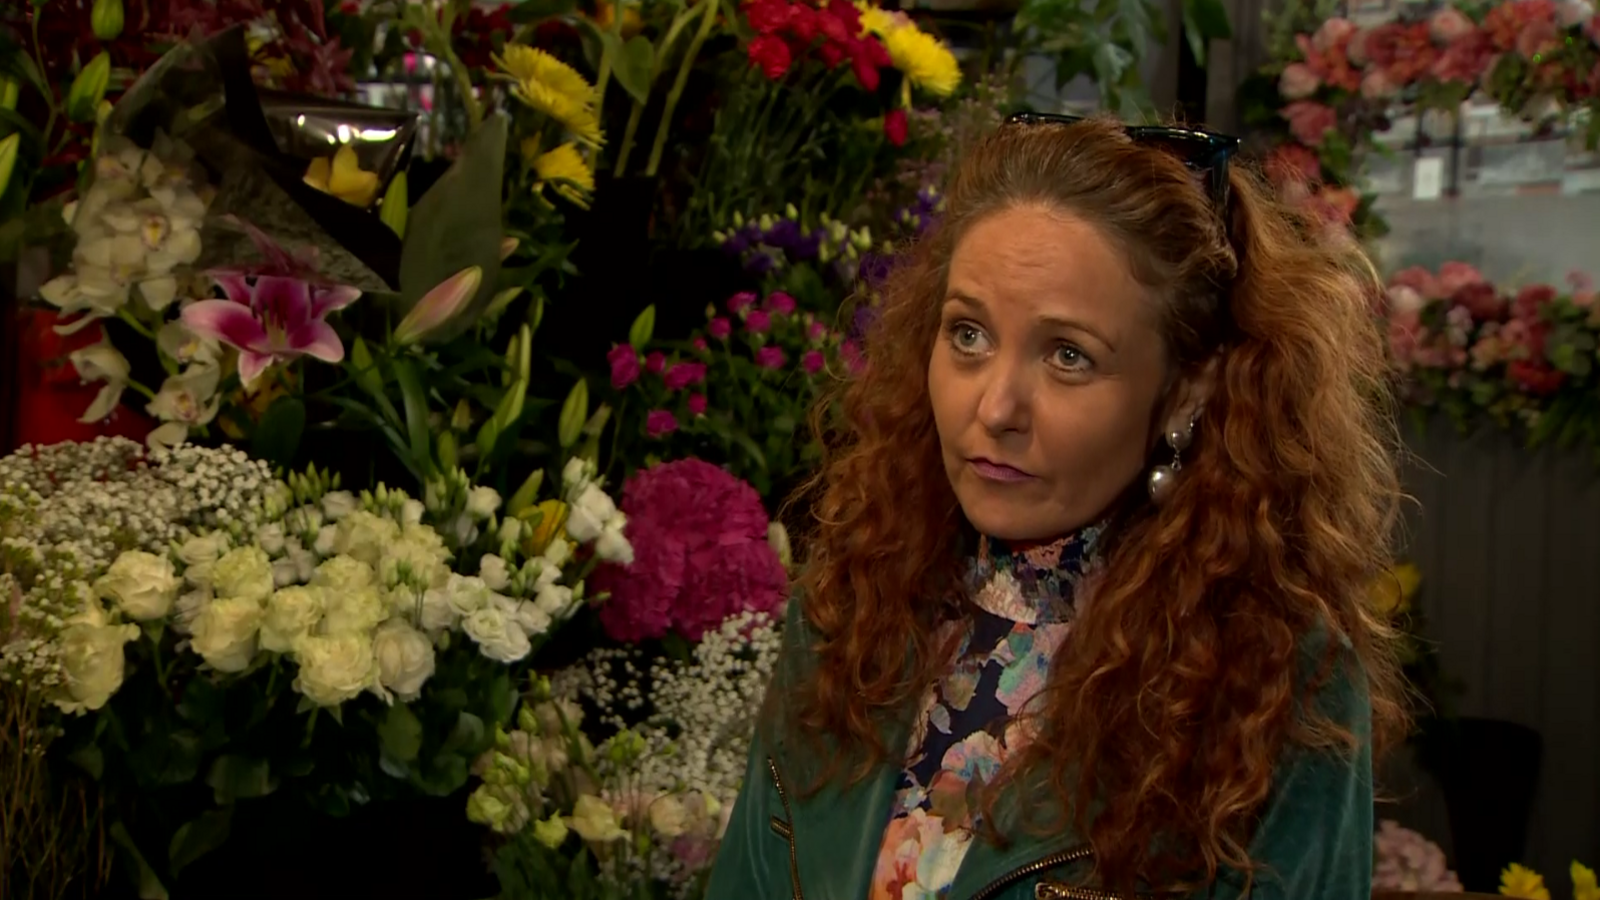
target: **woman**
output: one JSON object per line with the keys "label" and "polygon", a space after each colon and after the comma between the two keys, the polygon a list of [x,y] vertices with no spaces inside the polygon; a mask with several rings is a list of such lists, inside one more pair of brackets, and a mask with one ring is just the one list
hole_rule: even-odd
{"label": "woman", "polygon": [[1286,214],[1255,179],[1227,163],[1237,141],[1200,132],[1031,115],[1015,117],[973,152],[953,180],[942,225],[890,279],[862,372],[849,386],[819,481],[810,556],[788,618],[786,649],[709,887],[712,900],[789,897],[817,900],[1228,897],[1352,900],[1370,897],[1373,747],[1403,727],[1400,685],[1385,626],[1362,606],[1367,586],[1383,567],[1396,513],[1395,430],[1386,410],[1386,354],[1369,303],[1379,285],[1354,246],[1332,246]]}

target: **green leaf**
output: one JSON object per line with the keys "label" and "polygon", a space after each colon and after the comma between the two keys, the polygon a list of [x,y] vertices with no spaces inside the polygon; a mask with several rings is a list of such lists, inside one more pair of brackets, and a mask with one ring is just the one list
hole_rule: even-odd
{"label": "green leaf", "polygon": [[429,449],[431,444],[428,423],[428,410],[425,391],[415,368],[410,360],[396,359],[393,363],[396,379],[401,389],[412,463],[420,474],[426,475],[432,472]]}
{"label": "green leaf", "polygon": [[588,417],[589,398],[586,380],[580,378],[574,385],[563,404],[558,421],[558,442],[563,449],[571,447],[581,435],[582,429]]}
{"label": "green leaf", "polygon": [[284,395],[272,404],[254,429],[251,438],[251,455],[287,469],[292,466],[306,426],[306,408],[299,398]]}
{"label": "green leaf", "polygon": [[[1233,34],[1226,8],[1219,0],[1184,0],[1184,15],[1186,27],[1192,22],[1195,27],[1190,35],[1191,45],[1197,38],[1203,42],[1213,40],[1230,40]],[[1204,62],[1204,53],[1196,55],[1197,61]]]}
{"label": "green leaf", "polygon": [[525,0],[513,6],[509,13],[510,20],[517,24],[533,23],[570,13],[577,8],[576,0]]}
{"label": "green leaf", "polygon": [[494,296],[500,268],[502,178],[507,136],[507,117],[496,115],[487,119],[466,141],[454,163],[414,205],[408,215],[400,265],[400,314],[408,313],[427,292],[462,270],[475,265],[482,271],[479,290],[465,309],[430,333],[433,340],[446,341],[472,328]]}
{"label": "green leaf", "polygon": [[652,304],[644,309],[636,318],[630,328],[628,336],[629,344],[636,350],[643,350],[653,336],[656,318],[656,307]]}
{"label": "green leaf", "polygon": [[266,796],[274,791],[277,785],[271,774],[267,760],[229,754],[219,757],[213,764],[207,777],[207,784],[213,789],[215,802],[220,806],[228,805],[238,799],[248,799]]}
{"label": "green leaf", "polygon": [[649,39],[641,35],[636,35],[619,47],[617,35],[607,32],[605,39],[607,54],[613,57],[613,72],[617,81],[637,103],[644,104],[648,102],[654,65],[654,48]]}
{"label": "green leaf", "polygon": [[230,834],[233,806],[229,805],[205,812],[180,826],[174,834],[169,850],[169,871],[175,879],[183,869],[224,844]]}
{"label": "green leaf", "polygon": [[361,337],[357,336],[353,341],[349,358],[346,364],[358,386],[374,399],[382,413],[395,425],[401,424],[401,419],[384,390],[384,381],[381,368],[374,359],[367,344]]}
{"label": "green leaf", "polygon": [[401,762],[410,762],[417,759],[421,749],[423,733],[422,724],[408,706],[402,703],[396,703],[390,707],[377,728],[381,751],[385,757]]}
{"label": "green leaf", "polygon": [[140,900],[168,900],[169,894],[159,878],[147,862],[130,835],[124,823],[119,820],[110,825],[109,835],[116,846],[121,852],[123,862],[136,886]]}

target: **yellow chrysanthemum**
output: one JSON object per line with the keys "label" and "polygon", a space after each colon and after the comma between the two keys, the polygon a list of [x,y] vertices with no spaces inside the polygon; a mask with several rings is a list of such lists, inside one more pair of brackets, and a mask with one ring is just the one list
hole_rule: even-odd
{"label": "yellow chrysanthemum", "polygon": [[909,83],[942,97],[951,95],[961,83],[960,65],[952,52],[935,37],[922,31],[904,13],[890,12],[864,0],[857,3],[863,32],[877,35],[883,42],[896,69],[902,72]]}
{"label": "yellow chrysanthemum", "polygon": [[1499,891],[1501,895],[1520,898],[1524,900],[1551,900],[1549,891],[1544,885],[1542,876],[1529,868],[1513,863],[1503,871]]}
{"label": "yellow chrysanthemum", "polygon": [[538,179],[536,190],[542,190],[545,184],[549,183],[556,193],[578,206],[587,208],[587,197],[595,188],[594,174],[574,143],[569,142],[558,146],[534,159],[532,164]]}
{"label": "yellow chrysanthemum", "polygon": [[[628,6],[624,11],[621,26],[621,35],[625,40],[642,31],[642,19],[636,7]],[[602,1],[596,4],[596,9],[591,20],[603,31],[610,30],[614,24],[614,4]]]}
{"label": "yellow chrysanthemum", "polygon": [[1574,887],[1574,900],[1600,900],[1600,888],[1595,871],[1575,861],[1571,865],[1570,874]]}
{"label": "yellow chrysanthemum", "polygon": [[503,54],[495,57],[496,64],[514,84],[513,93],[519,100],[557,121],[580,140],[593,146],[599,146],[603,141],[598,115],[594,88],[578,71],[545,51],[519,44],[507,45]]}
{"label": "yellow chrysanthemum", "polygon": [[1421,578],[1420,571],[1415,565],[1408,563],[1392,567],[1380,575],[1371,587],[1370,594],[1374,610],[1383,615],[1390,616],[1403,614],[1409,611],[1411,601],[1419,587]]}

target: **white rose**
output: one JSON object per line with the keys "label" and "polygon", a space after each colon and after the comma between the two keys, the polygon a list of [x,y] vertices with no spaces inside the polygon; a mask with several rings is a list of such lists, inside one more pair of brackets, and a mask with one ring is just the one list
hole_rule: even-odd
{"label": "white rose", "polygon": [[261,602],[250,598],[231,596],[217,598],[205,605],[193,622],[191,648],[216,670],[226,672],[239,672],[248,667],[256,652],[258,631],[263,615]]}
{"label": "white rose", "polygon": [[532,649],[527,635],[517,623],[503,611],[493,606],[487,606],[464,617],[462,630],[479,645],[480,651],[484,656],[502,663],[511,663],[523,659]]}
{"label": "white rose", "polygon": [[321,628],[323,635],[353,634],[367,635],[389,615],[378,587],[370,586],[353,590],[324,590],[324,604],[325,612]]}
{"label": "white rose", "polygon": [[509,582],[509,574],[506,562],[502,557],[492,554],[486,554],[481,557],[478,576],[490,589],[497,591],[503,590]]}
{"label": "white rose", "polygon": [[414,499],[407,499],[402,503],[400,519],[403,525],[416,525],[421,523],[426,507],[422,502]]}
{"label": "white rose", "polygon": [[501,520],[497,537],[500,544],[514,543],[518,541],[523,531],[523,521],[512,516]]}
{"label": "white rose", "polygon": [[350,556],[336,556],[326,560],[316,567],[310,581],[314,585],[334,591],[352,591],[362,589],[374,585],[374,573],[372,567]]}
{"label": "white rose", "polygon": [[622,840],[628,837],[628,832],[623,829],[617,813],[610,804],[593,795],[584,794],[577,799],[573,814],[565,822],[587,842],[600,843]]}
{"label": "white rose", "polygon": [[595,553],[598,558],[604,561],[626,566],[631,565],[634,559],[633,548],[623,533],[626,517],[619,513],[602,531],[595,543]]}
{"label": "white rose", "polygon": [[613,501],[598,485],[591,483],[584,487],[570,507],[566,530],[569,537],[581,544],[589,543],[598,537],[605,525],[618,512]]}
{"label": "white rose", "polygon": [[193,624],[200,613],[214,598],[210,588],[196,588],[179,596],[174,606],[173,626],[178,633],[188,634],[192,633]]}
{"label": "white rose", "polygon": [[533,604],[548,617],[556,617],[561,616],[573,599],[573,590],[569,587],[556,584],[548,584],[539,588]]}
{"label": "white rose", "polygon": [[657,798],[649,805],[648,816],[651,827],[661,836],[667,838],[676,838],[685,832],[688,819],[687,811],[684,802],[675,795],[667,794]]}
{"label": "white rose", "polygon": [[214,532],[201,536],[192,538],[182,544],[177,551],[178,558],[188,567],[216,562],[229,548],[229,540],[226,534],[219,532]]}
{"label": "white rose", "polygon": [[551,540],[541,555],[541,559],[551,567],[558,569],[571,559],[573,552],[573,543],[563,538],[558,536]]}
{"label": "white rose", "polygon": [[402,538],[389,546],[378,565],[378,571],[384,584],[390,586],[403,582],[424,587],[432,587],[444,581],[449,575],[445,552],[442,547],[409,538]]}
{"label": "white rose", "polygon": [[431,633],[453,629],[458,621],[459,615],[450,603],[445,589],[435,588],[428,590],[424,593],[419,616],[419,625],[425,630]]}
{"label": "white rose", "polygon": [[218,596],[247,599],[258,602],[263,601],[274,591],[275,585],[269,558],[261,548],[253,546],[232,549],[215,562],[211,575],[211,584]]}
{"label": "white rose", "polygon": [[533,602],[523,601],[516,608],[513,614],[517,623],[529,637],[546,633],[552,625],[552,615]]}
{"label": "white rose", "polygon": [[54,702],[65,712],[76,712],[99,710],[121,686],[125,673],[124,643],[138,639],[140,628],[133,624],[110,625],[74,624],[66,627],[59,636],[60,658],[65,679],[65,695]]}
{"label": "white rose", "polygon": [[492,592],[487,584],[482,578],[451,574],[442,590],[447,601],[457,615],[466,616],[488,605]]}
{"label": "white rose", "polygon": [[569,459],[563,469],[562,477],[563,485],[576,491],[585,485],[592,476],[593,469],[590,463],[583,458],[575,456]]}
{"label": "white rose", "polygon": [[118,556],[102,577],[95,582],[95,590],[98,596],[113,601],[119,609],[132,620],[146,621],[165,617],[171,610],[181,584],[171,560],[143,551],[127,551]]}
{"label": "white rose", "polygon": [[317,506],[305,505],[290,511],[285,518],[285,525],[290,532],[303,537],[315,534],[325,526],[324,517],[322,512]]}
{"label": "white rose", "polygon": [[466,509],[469,514],[480,520],[486,520],[495,514],[501,504],[501,498],[497,491],[488,487],[474,487],[469,491],[466,504]]}
{"label": "white rose", "polygon": [[335,706],[377,685],[378,663],[374,656],[371,638],[365,634],[346,633],[335,635],[303,637],[293,651],[300,670],[293,685],[299,692],[320,706]]}
{"label": "white rose", "polygon": [[339,521],[358,509],[359,505],[357,499],[350,491],[331,491],[323,496],[321,502],[322,511],[330,521]]}
{"label": "white rose", "polygon": [[378,666],[378,682],[404,700],[410,700],[418,695],[423,684],[435,671],[435,656],[433,647],[427,636],[402,620],[392,619],[382,625],[373,637],[373,647]]}
{"label": "white rose", "polygon": [[277,556],[284,550],[285,542],[285,532],[279,523],[273,522],[260,527],[257,532],[255,543],[271,556]]}
{"label": "white rose", "polygon": [[315,574],[316,555],[304,549],[298,540],[291,538],[285,542],[285,555],[272,561],[272,565],[275,583],[279,588],[309,582]]}
{"label": "white rose", "polygon": [[316,587],[287,587],[274,593],[267,604],[260,630],[260,644],[263,649],[277,653],[287,653],[292,651],[298,639],[310,633],[323,618],[325,607],[324,589]]}
{"label": "white rose", "polygon": [[331,556],[337,553],[339,545],[339,533],[336,525],[325,525],[318,530],[312,547],[318,555],[325,557]]}
{"label": "white rose", "polygon": [[401,526],[390,520],[365,511],[356,511],[339,520],[335,549],[370,565],[376,567],[389,546],[400,539]]}

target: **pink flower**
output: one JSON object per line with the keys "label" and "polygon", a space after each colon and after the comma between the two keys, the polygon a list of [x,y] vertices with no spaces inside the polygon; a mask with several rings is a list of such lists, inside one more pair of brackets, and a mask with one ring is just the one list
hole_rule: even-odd
{"label": "pink flower", "polygon": [[673,413],[667,410],[658,409],[648,412],[646,420],[646,433],[649,438],[661,438],[677,430],[679,424]]}
{"label": "pink flower", "polygon": [[1362,80],[1360,90],[1363,97],[1369,100],[1384,100],[1394,97],[1398,92],[1398,88],[1384,71],[1375,69],[1366,73]]}
{"label": "pink flower", "polygon": [[777,369],[782,367],[786,360],[784,352],[780,347],[772,346],[763,346],[756,351],[755,361],[758,366],[767,369]]}
{"label": "pink flower", "polygon": [[827,335],[828,329],[821,321],[813,321],[808,329],[808,338],[813,341],[820,341]]}
{"label": "pink flower", "polygon": [[1430,74],[1439,81],[1475,84],[1488,71],[1496,53],[1491,39],[1485,32],[1473,31],[1448,45],[1431,67]]}
{"label": "pink flower", "polygon": [[637,353],[631,345],[623,344],[615,346],[608,352],[607,357],[611,372],[611,383],[614,388],[620,390],[634,383],[639,377],[641,373],[640,361]]}
{"label": "pink flower", "polygon": [[1347,19],[1335,17],[1325,21],[1312,36],[1311,41],[1314,48],[1319,52],[1325,53],[1344,44],[1359,30],[1357,26]]}
{"label": "pink flower", "polygon": [[709,352],[709,346],[703,337],[695,336],[692,341],[692,345],[696,351],[703,354]]}
{"label": "pink flower", "polygon": [[1479,270],[1467,263],[1456,261],[1443,263],[1439,270],[1439,287],[1442,296],[1448,296],[1470,285],[1487,283],[1487,280]]}
{"label": "pink flower", "polygon": [[784,602],[788,585],[785,570],[767,540],[768,520],[758,495],[749,485],[703,459],[686,458],[656,465],[636,473],[625,485],[621,507],[627,518],[625,534],[636,549],[632,566],[601,565],[593,575],[594,589],[611,593],[598,615],[608,635],[619,641],[637,641],[664,636],[671,629],[693,642],[732,615],[745,611],[775,612]]}
{"label": "pink flower", "polygon": [[1450,44],[1476,31],[1477,27],[1474,22],[1454,6],[1446,6],[1433,14],[1428,21],[1430,35],[1435,42],[1442,44]]}
{"label": "pink flower", "polygon": [[1515,49],[1522,56],[1530,59],[1558,50],[1562,41],[1556,22],[1548,20],[1529,21],[1518,34],[1515,43]]}
{"label": "pink flower", "polygon": [[731,334],[732,328],[730,320],[725,317],[715,317],[708,322],[707,331],[713,338],[722,339],[727,339]]}
{"label": "pink flower", "polygon": [[1422,333],[1419,314],[1414,312],[1397,314],[1389,321],[1389,343],[1392,357],[1403,371],[1410,368],[1419,345]]}
{"label": "pink flower", "polygon": [[337,334],[325,320],[326,315],[351,304],[361,293],[353,287],[313,285],[299,278],[269,275],[252,278],[244,274],[215,272],[211,275],[229,299],[225,300],[203,300],[186,307],[181,314],[184,324],[198,336],[214,339],[239,350],[238,371],[242,383],[249,388],[267,367],[306,355],[330,363],[341,362],[345,351]]}
{"label": "pink flower", "polygon": [[1302,63],[1291,63],[1284,70],[1280,77],[1279,85],[1280,95],[1289,100],[1300,100],[1311,96],[1321,85],[1321,80],[1308,64]]}
{"label": "pink flower", "polygon": [[665,357],[663,353],[657,351],[651,353],[646,357],[645,368],[650,374],[659,374],[663,371],[665,364]]}
{"label": "pink flower", "polygon": [[707,397],[703,394],[693,394],[688,399],[687,404],[687,408],[690,413],[695,416],[699,416],[705,413],[707,406]]}
{"label": "pink flower", "polygon": [[825,365],[825,360],[823,355],[820,351],[812,349],[806,352],[802,357],[802,367],[807,374],[814,374],[820,371]]}
{"label": "pink flower", "polygon": [[1437,277],[1425,267],[1414,266],[1395,273],[1388,282],[1391,287],[1402,286],[1411,288],[1425,300],[1441,299],[1449,294],[1441,288]]}
{"label": "pink flower", "polygon": [[769,295],[765,303],[765,311],[775,315],[790,315],[796,310],[796,302],[792,296],[779,290]]}
{"label": "pink flower", "polygon": [[1374,861],[1373,888],[1385,891],[1444,893],[1461,892],[1462,887],[1455,873],[1449,870],[1444,852],[1439,846],[1427,840],[1419,833],[1399,826],[1396,822],[1384,820],[1374,836]]}
{"label": "pink flower", "polygon": [[1321,146],[1327,132],[1335,128],[1337,123],[1337,115],[1331,107],[1317,102],[1301,100],[1289,104],[1279,113],[1288,121],[1291,132],[1299,142],[1313,148]]}
{"label": "pink flower", "polygon": [[1475,320],[1482,321],[1498,319],[1504,310],[1505,302],[1496,289],[1491,285],[1481,282],[1464,286],[1451,294],[1450,299],[1454,305],[1466,308]]}
{"label": "pink flower", "polygon": [[1542,309],[1556,299],[1557,293],[1553,286],[1541,284],[1527,286],[1520,290],[1511,303],[1512,316],[1533,323],[1542,322]]}
{"label": "pink flower", "polygon": [[751,310],[748,314],[745,320],[746,328],[753,333],[763,333],[770,329],[771,322],[770,317],[767,312],[760,310]]}
{"label": "pink flower", "polygon": [[856,341],[847,339],[840,344],[840,354],[852,374],[859,374],[864,370],[866,362],[865,357],[860,346]]}
{"label": "pink flower", "polygon": [[1274,149],[1269,155],[1265,164],[1266,173],[1273,183],[1281,187],[1289,182],[1298,182],[1302,183],[1319,179],[1321,175],[1321,164],[1316,152],[1303,145],[1295,143],[1286,143]]}
{"label": "pink flower", "polygon": [[695,362],[682,362],[673,365],[664,375],[664,384],[668,390],[678,390],[699,383],[704,380],[706,373],[706,364]]}
{"label": "pink flower", "polygon": [[741,310],[756,303],[758,299],[756,293],[745,291],[736,294],[729,298],[727,302],[727,306],[730,313],[737,313]]}
{"label": "pink flower", "polygon": [[1402,315],[1406,314],[1419,313],[1427,303],[1419,292],[1408,286],[1398,284],[1390,286],[1387,292],[1389,307],[1394,313]]}

